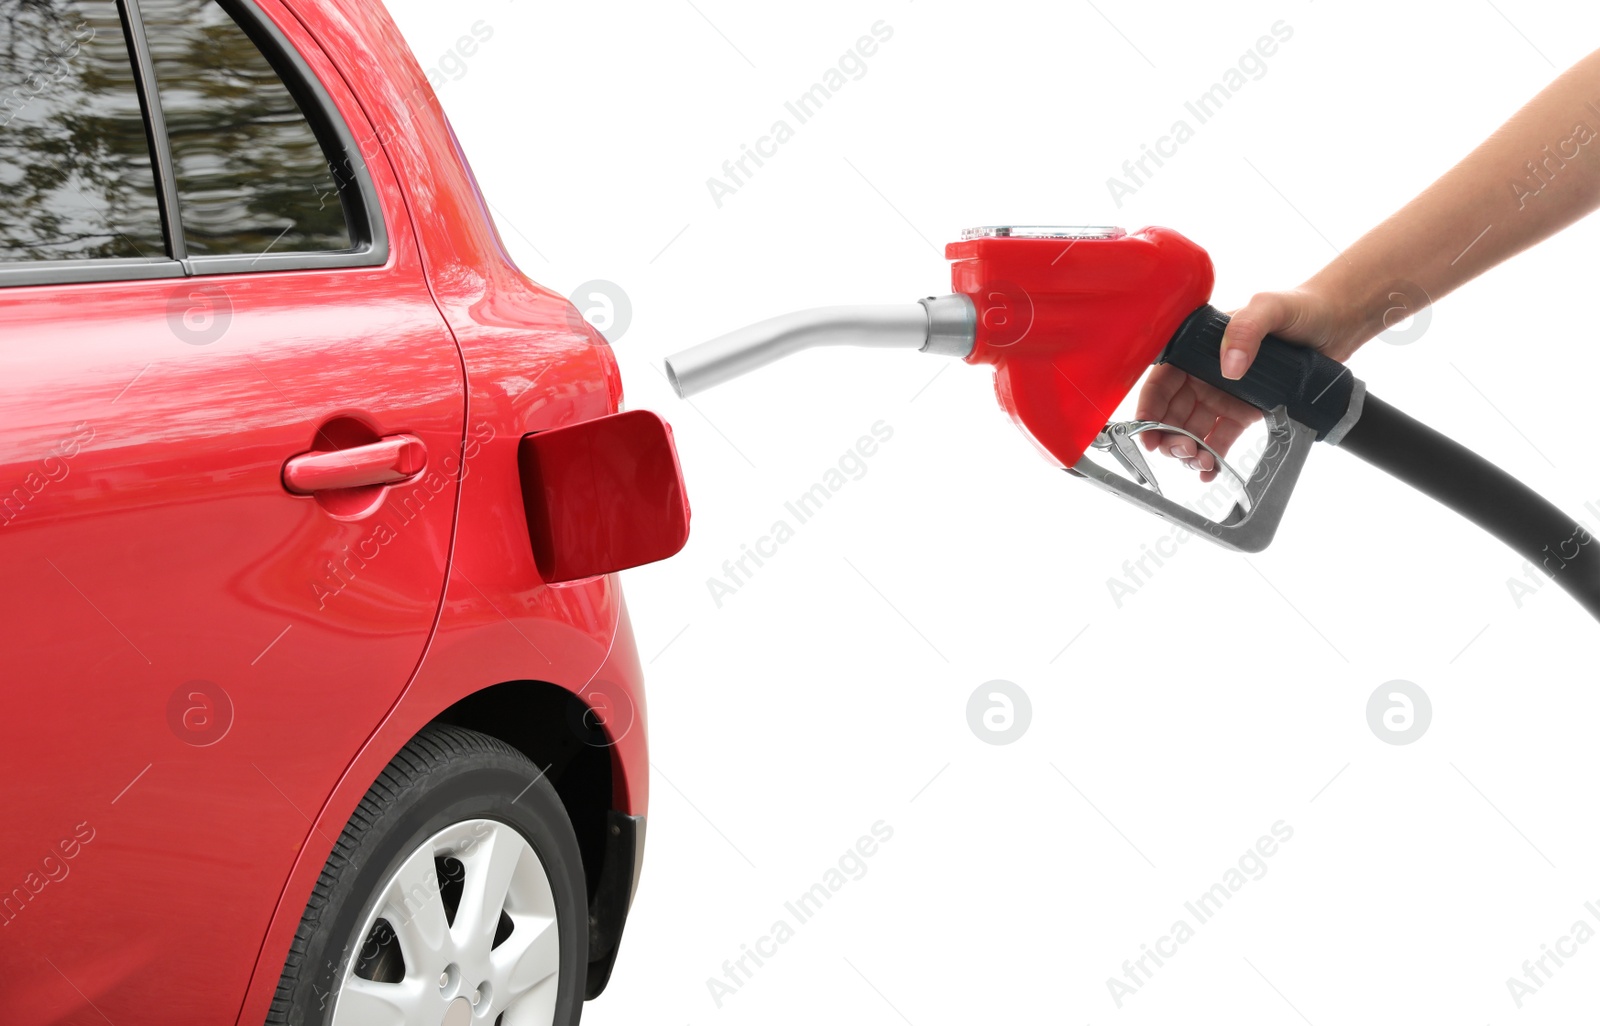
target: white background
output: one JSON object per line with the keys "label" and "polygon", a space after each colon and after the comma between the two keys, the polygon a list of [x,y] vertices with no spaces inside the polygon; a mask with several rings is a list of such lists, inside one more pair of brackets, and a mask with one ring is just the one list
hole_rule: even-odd
{"label": "white background", "polygon": [[[657,372],[662,356],[745,323],[811,304],[907,301],[950,288],[941,246],[973,223],[1169,225],[1209,248],[1221,306],[1300,281],[1437,176],[1600,37],[1600,10],[1575,3],[1082,2],[563,3],[394,0],[394,12],[424,67],[441,68],[441,97],[523,270],[562,293],[602,278],[626,291],[633,321],[616,341],[631,404],[673,420],[696,517],[688,549],[670,562],[628,573],[626,586],[649,679],[653,788],[646,870],[610,991],[585,1013],[591,1024],[901,1022],[1574,1023],[1600,1003],[1600,941],[1585,944],[1519,1011],[1505,981],[1559,940],[1598,898],[1596,626],[1554,586],[1514,596],[1521,562],[1462,521],[1345,454],[1319,446],[1272,549],[1250,559],[1192,540],[1118,607],[1107,582],[1172,530],[1044,464],[995,406],[987,370],[910,353],[812,353],[684,404]],[[1600,491],[1591,425],[1598,221],[1581,225],[1446,299],[1412,345],[1370,344],[1353,362],[1375,393],[1466,441],[1599,529]],[[1294,37],[1120,209],[1105,184],[1281,19]],[[881,18],[895,33],[850,82],[719,209],[705,186]],[[1254,879],[1118,1009],[1106,986],[1279,820],[1294,832]],[[707,986],[880,819],[894,838],[719,1009]],[[707,586],[880,419],[894,437],[720,609]],[[967,724],[968,696],[991,679],[1012,680],[1032,699],[1032,725],[1015,744],[985,744]],[[1414,744],[1385,744],[1367,724],[1368,696],[1393,679],[1414,681],[1432,698],[1433,724]],[[479,19],[494,35],[465,61],[446,55]],[[1480,225],[1438,244],[1462,249]]]}

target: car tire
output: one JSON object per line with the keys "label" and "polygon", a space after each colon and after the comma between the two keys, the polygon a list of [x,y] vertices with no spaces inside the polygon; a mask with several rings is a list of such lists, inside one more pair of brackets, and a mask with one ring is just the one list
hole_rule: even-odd
{"label": "car tire", "polygon": [[574,830],[555,790],[529,758],[499,740],[460,727],[436,725],[426,728],[395,756],[362,800],[338,839],[313,892],[294,939],[266,1022],[271,1026],[346,1026],[374,1022],[459,1026],[568,1026],[580,1020],[588,941],[584,872]]}

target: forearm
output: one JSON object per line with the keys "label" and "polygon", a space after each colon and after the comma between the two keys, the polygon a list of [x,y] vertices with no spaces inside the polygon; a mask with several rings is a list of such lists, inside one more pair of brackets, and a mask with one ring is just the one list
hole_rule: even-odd
{"label": "forearm", "polygon": [[1474,151],[1411,202],[1353,244],[1307,283],[1305,288],[1336,300],[1348,315],[1349,343],[1359,344],[1404,316],[1438,299],[1494,265],[1552,235],[1600,206],[1600,53],[1596,51],[1555,80]]}

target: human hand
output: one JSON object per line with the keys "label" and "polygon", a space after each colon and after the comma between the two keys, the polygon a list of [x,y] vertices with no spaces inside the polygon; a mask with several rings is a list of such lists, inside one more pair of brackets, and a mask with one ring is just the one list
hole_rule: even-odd
{"label": "human hand", "polygon": [[[1370,335],[1352,315],[1355,304],[1334,302],[1316,290],[1304,286],[1294,290],[1260,293],[1232,314],[1221,344],[1222,376],[1235,380],[1243,376],[1257,355],[1264,337],[1269,333],[1290,342],[1310,346],[1339,361],[1347,359]],[[1262,416],[1261,411],[1167,363],[1153,367],[1141,390],[1134,418],[1158,421],[1185,429],[1201,439],[1225,456],[1244,430]],[[1212,482],[1220,471],[1215,459],[1188,437],[1171,432],[1148,431],[1140,435],[1147,450],[1164,452],[1200,473],[1201,481]]]}

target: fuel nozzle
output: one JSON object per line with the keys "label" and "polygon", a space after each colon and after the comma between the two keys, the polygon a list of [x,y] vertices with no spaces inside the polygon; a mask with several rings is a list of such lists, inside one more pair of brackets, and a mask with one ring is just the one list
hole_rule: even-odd
{"label": "fuel nozzle", "polygon": [[665,371],[676,392],[684,398],[808,348],[834,345],[909,349],[943,354],[995,367],[995,389],[1001,404],[1027,436],[1063,467],[1072,467],[1110,420],[1110,416],[1188,314],[1206,301],[1212,285],[1212,266],[1205,251],[1174,231],[1151,227],[1131,234],[1117,228],[992,226],[967,230],[944,251],[951,264],[952,294],[901,306],[829,307],[793,313],[761,322],[668,357]]}
{"label": "fuel nozzle", "polygon": [[976,338],[976,311],[970,296],[954,294],[906,304],[822,307],[785,314],[737,330],[668,357],[664,363],[668,380],[680,398],[688,397],[806,349],[830,346],[917,350],[965,359],[971,354]]}
{"label": "fuel nozzle", "polygon": [[[995,394],[1016,425],[1057,465],[1229,547],[1256,552],[1269,542],[1310,442],[1326,438],[1337,440],[1359,414],[1361,389],[1343,366],[1315,352],[1268,337],[1251,370],[1238,382],[1221,378],[1218,347],[1227,318],[1207,305],[1214,277],[1206,251],[1175,231],[1153,226],[1130,234],[1117,228],[993,226],[968,230],[944,251],[951,264],[952,294],[897,306],[826,307],[788,314],[751,325],[668,357],[665,371],[678,396],[687,397],[808,348],[840,346],[918,350],[994,366]],[[1270,451],[1242,486],[1241,502],[1218,522],[1163,497],[1130,441],[1141,430],[1187,433],[1180,427],[1152,422],[1113,422],[1114,412],[1149,366],[1165,361],[1266,411]],[[1136,471],[1132,479],[1105,470],[1084,456],[1089,448],[1110,452]]]}

